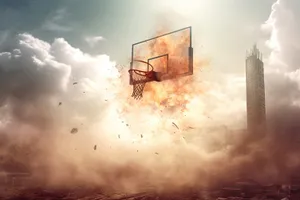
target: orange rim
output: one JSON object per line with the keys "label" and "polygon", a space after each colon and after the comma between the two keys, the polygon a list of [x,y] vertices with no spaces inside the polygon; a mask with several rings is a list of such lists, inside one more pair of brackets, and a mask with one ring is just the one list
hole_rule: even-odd
{"label": "orange rim", "polygon": [[141,60],[133,60],[133,62],[140,62],[146,64],[151,67],[151,70],[148,71],[135,69],[129,69],[128,71],[129,73],[134,72],[139,75],[143,76],[147,76],[153,72],[154,67],[149,63],[145,61]]}

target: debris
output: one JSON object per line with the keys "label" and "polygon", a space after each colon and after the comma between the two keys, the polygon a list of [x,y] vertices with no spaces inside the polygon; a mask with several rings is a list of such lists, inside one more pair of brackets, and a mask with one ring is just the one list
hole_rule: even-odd
{"label": "debris", "polygon": [[141,138],[143,138],[143,135],[141,133]]}
{"label": "debris", "polygon": [[137,152],[139,152],[138,149]]}
{"label": "debris", "polygon": [[97,145],[94,145],[94,150],[98,149],[97,148]]}
{"label": "debris", "polygon": [[58,106],[62,105],[62,102],[59,102]]}
{"label": "debris", "polygon": [[178,129],[179,129],[177,125],[173,122],[171,123]]}
{"label": "debris", "polygon": [[157,155],[159,155],[159,153],[157,152],[154,153]]}
{"label": "debris", "polygon": [[72,128],[70,132],[70,133],[74,134],[78,132],[78,129],[76,128]]}
{"label": "debris", "polygon": [[126,124],[126,126],[129,126],[129,124]]}
{"label": "debris", "polygon": [[74,85],[78,84],[78,82],[73,82],[73,86]]}
{"label": "debris", "polygon": [[120,135],[118,135],[118,138],[120,138]]}

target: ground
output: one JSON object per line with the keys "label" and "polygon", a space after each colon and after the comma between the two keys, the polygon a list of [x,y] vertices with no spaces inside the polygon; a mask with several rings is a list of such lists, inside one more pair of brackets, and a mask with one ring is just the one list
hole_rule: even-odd
{"label": "ground", "polygon": [[[84,188],[80,188],[66,189],[62,190],[56,189],[33,188],[29,189],[15,188],[10,187],[8,188],[2,188],[0,194],[0,200],[45,200],[56,200],[60,199],[67,200],[124,200],[128,199],[135,200],[153,200],[151,199],[160,200],[199,200],[236,199],[236,200],[240,199],[265,200],[269,199],[280,200],[287,196],[287,194],[279,193],[275,191],[271,194],[267,194],[266,192],[258,194],[254,194],[246,198],[247,195],[243,198],[239,195],[234,194],[234,192],[228,193],[224,196],[224,192],[220,190],[208,191],[185,190],[184,192],[170,192],[166,193],[148,192],[129,194],[120,194],[116,192],[104,192],[97,188],[90,189]],[[300,195],[294,192],[289,200],[300,200]]]}

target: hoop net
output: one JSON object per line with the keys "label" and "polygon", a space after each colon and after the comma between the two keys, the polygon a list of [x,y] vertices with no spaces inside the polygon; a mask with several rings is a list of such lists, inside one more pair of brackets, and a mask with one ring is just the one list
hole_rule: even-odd
{"label": "hoop net", "polygon": [[133,69],[130,69],[129,71],[131,78],[132,76],[133,84],[133,91],[131,96],[136,99],[138,100],[142,98],[143,96],[143,91],[146,83],[153,80],[154,74],[153,69],[150,71],[145,71]]}

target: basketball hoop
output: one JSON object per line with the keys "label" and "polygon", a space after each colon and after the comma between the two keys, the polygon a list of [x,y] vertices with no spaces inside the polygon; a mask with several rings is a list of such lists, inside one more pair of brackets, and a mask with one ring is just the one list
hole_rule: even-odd
{"label": "basketball hoop", "polygon": [[[192,36],[192,26],[187,27],[163,34],[132,44],[131,51],[131,60],[129,73],[130,77],[130,85],[133,85],[133,91],[131,96],[136,99],[140,99],[143,97],[143,93],[146,83],[152,81],[163,81],[171,79],[176,79],[181,77],[193,75],[193,59]],[[177,49],[179,47],[180,51],[176,51],[170,52],[170,48],[161,48],[167,45],[164,41],[170,41],[170,44],[175,45]],[[145,68],[141,70],[140,64],[146,64]],[[180,64],[174,64],[176,63],[182,63]],[[142,58],[144,60],[139,60]]]}
{"label": "basketball hoop", "polygon": [[[155,72],[153,71],[153,67],[151,64],[141,60],[134,60],[134,62],[140,62],[146,64],[147,64],[147,70],[130,69],[128,72],[129,72],[132,82],[133,87],[133,91],[131,96],[137,100],[142,98],[143,96],[143,92],[146,82],[152,81],[155,80]],[[149,67],[150,65],[150,69]]]}

